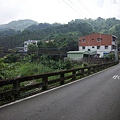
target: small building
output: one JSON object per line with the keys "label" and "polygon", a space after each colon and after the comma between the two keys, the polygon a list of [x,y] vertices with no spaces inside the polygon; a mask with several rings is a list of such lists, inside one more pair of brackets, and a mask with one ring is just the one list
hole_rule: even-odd
{"label": "small building", "polygon": [[79,51],[97,51],[97,55],[100,57],[102,57],[106,54],[109,54],[111,52],[115,52],[117,48],[117,37],[113,35],[103,34],[98,33],[94,33],[92,34],[80,37],[79,40]]}
{"label": "small building", "polygon": [[15,51],[18,53],[23,53],[24,51],[24,47],[15,47]]}
{"label": "small building", "polygon": [[29,41],[25,41],[24,44],[24,52],[28,52],[28,45],[33,44],[37,46],[38,40],[27,40]]}
{"label": "small building", "polygon": [[95,51],[71,51],[67,52],[67,58],[71,59],[72,60],[81,60],[83,58],[96,57],[97,52]]}

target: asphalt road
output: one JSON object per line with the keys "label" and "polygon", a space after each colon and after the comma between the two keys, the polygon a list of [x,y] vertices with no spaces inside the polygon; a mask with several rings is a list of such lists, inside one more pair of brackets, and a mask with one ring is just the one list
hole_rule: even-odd
{"label": "asphalt road", "polygon": [[[120,69],[120,65],[117,65],[102,72],[84,79],[76,82],[72,84],[62,87],[58,89],[54,90],[48,92],[26,100],[1,108],[0,109],[0,120],[120,120]],[[114,75],[118,76],[114,79],[113,77]]]}

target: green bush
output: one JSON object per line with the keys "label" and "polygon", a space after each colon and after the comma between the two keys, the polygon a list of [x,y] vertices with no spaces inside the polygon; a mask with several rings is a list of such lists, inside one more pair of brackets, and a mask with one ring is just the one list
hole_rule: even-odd
{"label": "green bush", "polygon": [[3,58],[1,59],[0,60],[0,79],[14,78],[15,77],[19,75],[19,70],[18,69],[19,63],[13,63],[9,64],[11,63],[6,63],[4,62],[4,58]]}
{"label": "green bush", "polygon": [[24,65],[24,63],[20,65],[19,69],[20,73],[20,76],[27,76],[31,75],[44,73],[47,72],[51,72],[52,70],[52,69],[43,65],[39,63],[34,63],[28,62],[26,63]]}

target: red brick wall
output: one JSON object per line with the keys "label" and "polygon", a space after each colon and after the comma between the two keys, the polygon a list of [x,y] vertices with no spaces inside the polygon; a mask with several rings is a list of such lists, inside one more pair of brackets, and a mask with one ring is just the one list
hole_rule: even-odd
{"label": "red brick wall", "polygon": [[[103,34],[95,33],[96,34],[92,34],[85,36],[79,38],[79,46],[107,46],[112,44],[112,35]],[[97,41],[97,38],[102,38],[102,40],[101,41]],[[85,39],[85,42],[81,41],[84,39]],[[93,39],[95,40],[92,40]]]}

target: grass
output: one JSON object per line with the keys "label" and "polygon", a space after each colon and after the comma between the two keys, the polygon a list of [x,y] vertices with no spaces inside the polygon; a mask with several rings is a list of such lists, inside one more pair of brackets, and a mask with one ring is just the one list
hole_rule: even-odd
{"label": "grass", "polygon": [[19,70],[20,76],[28,76],[38,74],[45,73],[53,71],[54,70],[48,67],[43,65],[44,64],[36,63],[31,63],[28,62],[24,64],[23,62],[19,67]]}

